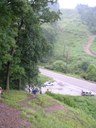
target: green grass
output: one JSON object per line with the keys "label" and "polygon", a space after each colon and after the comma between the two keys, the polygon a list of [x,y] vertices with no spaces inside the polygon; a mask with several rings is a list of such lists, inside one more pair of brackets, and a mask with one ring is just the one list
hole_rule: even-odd
{"label": "green grass", "polygon": [[83,111],[89,115],[91,115],[95,120],[96,118],[96,97],[88,97],[84,96],[86,97],[81,96],[83,97],[77,96],[65,96],[58,94],[57,95],[49,93],[49,95],[63,103],[73,108],[82,110]]}
{"label": "green grass", "polygon": [[19,102],[25,100],[26,99],[28,94],[22,91],[18,92],[20,91],[18,91],[10,90],[12,91],[4,92],[3,96],[4,102],[5,102],[9,105],[17,108],[20,107],[19,104]]}
{"label": "green grass", "polygon": [[41,74],[39,74],[38,78],[38,82],[39,84],[43,84],[48,81],[53,81],[53,79],[49,77],[45,76]]}
{"label": "green grass", "polygon": [[[30,107],[21,107],[20,105],[20,101],[25,100],[30,95],[26,93],[19,91],[12,91],[4,93],[4,95],[2,101],[6,103],[11,105],[13,108],[13,106],[19,110],[22,114],[22,118],[26,119],[32,123],[32,128],[95,128],[96,126],[96,98],[94,97],[74,97],[59,95],[53,94],[45,95],[38,95],[36,99],[34,99],[31,101],[29,101]],[[45,109],[53,105],[56,104],[64,105],[64,109],[49,113],[45,111]],[[19,108],[15,106],[17,106],[18,104]]]}
{"label": "green grass", "polygon": [[85,55],[83,48],[85,43],[86,43],[88,39],[87,32],[88,34],[88,29],[86,25],[82,24],[80,17],[77,11],[75,10],[62,10],[62,14],[61,19],[62,20],[58,21],[57,25],[59,25],[57,36],[57,39],[55,44],[54,51],[55,56],[63,56],[64,52],[65,49],[65,53],[67,49],[70,53],[71,57],[75,58],[80,57]]}

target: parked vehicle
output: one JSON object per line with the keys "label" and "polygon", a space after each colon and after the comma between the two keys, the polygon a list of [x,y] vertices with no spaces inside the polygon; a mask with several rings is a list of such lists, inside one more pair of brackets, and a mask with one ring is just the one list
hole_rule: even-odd
{"label": "parked vehicle", "polygon": [[83,96],[93,96],[95,95],[91,93],[93,92],[88,92],[82,91],[81,94]]}
{"label": "parked vehicle", "polygon": [[44,86],[53,86],[55,84],[53,82],[49,81],[48,81],[44,83]]}

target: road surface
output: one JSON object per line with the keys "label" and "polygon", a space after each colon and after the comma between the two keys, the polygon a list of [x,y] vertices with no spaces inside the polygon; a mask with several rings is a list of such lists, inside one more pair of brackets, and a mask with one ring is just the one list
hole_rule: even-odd
{"label": "road surface", "polygon": [[71,95],[81,95],[81,91],[83,90],[84,91],[90,91],[96,95],[96,83],[89,82],[85,80],[75,78],[71,77],[58,73],[45,69],[41,68],[39,69],[41,73],[42,74],[49,77],[54,79],[54,81],[56,81],[54,85],[55,86],[47,86],[46,88],[42,88],[44,92],[45,91],[48,89],[53,92],[56,93]]}

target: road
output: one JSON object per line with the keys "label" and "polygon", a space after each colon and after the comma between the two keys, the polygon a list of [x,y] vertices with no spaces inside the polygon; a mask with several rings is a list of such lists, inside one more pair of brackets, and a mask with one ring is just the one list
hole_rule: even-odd
{"label": "road", "polygon": [[85,80],[75,78],[71,77],[58,73],[45,69],[41,68],[39,69],[41,73],[42,74],[49,77],[54,79],[56,81],[56,85],[55,85],[52,87],[48,87],[44,90],[49,89],[53,92],[56,93],[64,94],[73,95],[81,95],[81,91],[83,90],[84,91],[90,91],[96,95],[96,83],[89,82]]}

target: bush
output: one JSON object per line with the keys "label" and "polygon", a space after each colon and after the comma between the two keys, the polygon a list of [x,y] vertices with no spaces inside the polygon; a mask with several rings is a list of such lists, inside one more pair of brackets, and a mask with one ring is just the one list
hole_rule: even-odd
{"label": "bush", "polygon": [[86,71],[87,71],[89,64],[89,62],[83,61],[85,62],[81,62],[79,66],[79,68],[85,72]]}
{"label": "bush", "polygon": [[52,65],[46,65],[44,68],[51,70],[53,70],[53,69]]}
{"label": "bush", "polygon": [[94,65],[89,65],[86,76],[86,79],[94,81],[96,81],[96,66]]}
{"label": "bush", "polygon": [[37,85],[39,88],[44,86],[44,83],[48,81],[52,81],[53,83],[53,79],[48,77],[41,74],[40,73],[38,77],[38,81]]}
{"label": "bush", "polygon": [[67,70],[66,67],[66,62],[65,64],[62,60],[58,60],[56,61],[52,64],[53,70],[60,71],[61,72],[65,72],[65,74]]}

